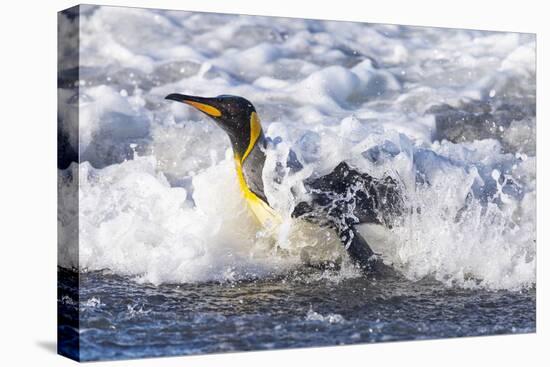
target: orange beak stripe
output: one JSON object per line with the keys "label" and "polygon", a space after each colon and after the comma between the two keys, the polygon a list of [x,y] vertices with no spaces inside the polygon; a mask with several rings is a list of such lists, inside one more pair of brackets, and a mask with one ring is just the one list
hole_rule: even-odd
{"label": "orange beak stripe", "polygon": [[209,105],[193,101],[185,100],[184,102],[211,116],[218,117],[222,115],[221,111],[214,107]]}

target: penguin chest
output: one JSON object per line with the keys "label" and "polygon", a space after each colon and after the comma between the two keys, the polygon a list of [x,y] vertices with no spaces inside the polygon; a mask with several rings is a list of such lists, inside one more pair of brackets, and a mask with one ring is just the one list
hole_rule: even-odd
{"label": "penguin chest", "polygon": [[272,209],[264,198],[262,198],[251,189],[248,184],[243,171],[243,166],[241,160],[236,156],[235,161],[238,181],[240,190],[249,208],[262,226],[267,229],[273,229],[281,223],[282,221],[277,212]]}

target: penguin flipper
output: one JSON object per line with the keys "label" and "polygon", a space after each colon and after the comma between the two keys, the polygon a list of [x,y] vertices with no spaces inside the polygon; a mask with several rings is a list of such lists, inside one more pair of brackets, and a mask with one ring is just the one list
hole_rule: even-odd
{"label": "penguin flipper", "polygon": [[356,263],[360,268],[369,273],[379,273],[386,270],[387,266],[382,261],[374,252],[370,247],[367,242],[358,232],[354,226],[350,226],[338,231],[338,233],[342,242],[346,248],[349,255]]}

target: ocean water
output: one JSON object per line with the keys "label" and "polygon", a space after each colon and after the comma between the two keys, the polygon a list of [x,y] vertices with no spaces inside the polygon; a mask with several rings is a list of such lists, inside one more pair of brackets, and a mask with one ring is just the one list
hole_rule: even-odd
{"label": "ocean water", "polygon": [[[527,34],[107,7],[80,6],[80,75],[78,92],[63,82],[73,69],[60,69],[60,137],[67,155],[79,153],[79,163],[59,160],[60,193],[73,191],[78,176],[78,198],[62,194],[58,209],[60,290],[58,302],[62,311],[80,310],[80,320],[61,319],[60,333],[79,337],[81,360],[110,359],[510,333],[535,332],[536,252],[535,36]],[[290,217],[304,179],[329,173],[342,160],[378,178],[389,174],[398,181],[409,210],[389,228],[364,225],[359,229],[390,270],[366,277],[348,258],[340,243],[324,231]],[[228,139],[209,119],[185,105],[166,102],[163,97],[172,92],[204,96],[235,94],[249,99],[256,107],[269,142],[263,175],[268,199],[284,220],[273,234],[260,229],[240,196]],[[304,168],[298,171],[285,168],[291,151]],[[79,130],[71,130],[67,123],[76,109],[79,115]],[[75,19],[63,18],[60,25],[62,31]],[[72,339],[60,348],[76,348]],[[60,55],[73,52],[61,44]],[[80,247],[73,247],[77,227]]]}
{"label": "ocean water", "polygon": [[333,282],[310,270],[278,277],[243,281],[229,284],[218,282],[152,285],[140,285],[131,279],[107,272],[90,272],[82,275],[80,281],[80,303],[67,298],[60,300],[63,308],[69,312],[80,309],[80,360],[116,359],[273,349],[340,345],[364,343],[533,332],[535,328],[535,290],[514,291],[483,291],[448,287],[430,278],[412,282],[395,274],[378,279],[360,277]]}

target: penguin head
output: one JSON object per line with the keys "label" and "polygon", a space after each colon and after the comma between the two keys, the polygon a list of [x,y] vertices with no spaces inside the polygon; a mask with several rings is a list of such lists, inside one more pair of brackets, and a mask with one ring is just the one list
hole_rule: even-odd
{"label": "penguin head", "polygon": [[187,104],[197,109],[210,117],[220,127],[227,133],[232,143],[235,154],[244,160],[252,148],[256,143],[262,134],[260,122],[255,109],[251,102],[242,97],[230,95],[222,95],[215,97],[202,97],[173,93],[165,97],[165,99],[171,100]]}

